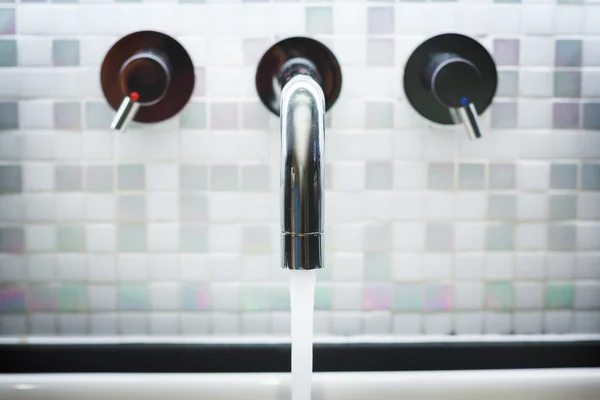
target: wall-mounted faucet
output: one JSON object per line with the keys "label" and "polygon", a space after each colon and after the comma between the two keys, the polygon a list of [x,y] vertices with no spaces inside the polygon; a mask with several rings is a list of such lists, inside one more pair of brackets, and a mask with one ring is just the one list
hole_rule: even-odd
{"label": "wall-mounted faucet", "polygon": [[148,123],[162,121],[175,115],[183,108],[191,96],[195,81],[192,61],[183,47],[174,39],[160,32],[148,31],[134,32],[122,38],[108,51],[103,63],[101,73],[101,81],[105,96],[110,104],[117,112],[111,124],[111,129],[124,130],[131,120]]}
{"label": "wall-mounted faucet", "polygon": [[324,267],[323,247],[324,221],[324,170],[325,112],[335,102],[341,89],[341,69],[333,53],[325,46],[316,40],[300,37],[295,37],[279,41],[267,51],[259,63],[256,76],[256,86],[262,102],[274,113],[280,116],[281,144],[281,221],[282,268],[296,270],[312,270]]}
{"label": "wall-mounted faucet", "polygon": [[407,98],[416,111],[430,121],[446,125],[463,123],[471,140],[483,137],[479,116],[491,103],[495,93],[497,84],[497,74],[495,64],[491,56],[484,47],[472,38],[458,34],[443,34],[429,39],[423,43],[412,53],[405,67],[404,87]]}

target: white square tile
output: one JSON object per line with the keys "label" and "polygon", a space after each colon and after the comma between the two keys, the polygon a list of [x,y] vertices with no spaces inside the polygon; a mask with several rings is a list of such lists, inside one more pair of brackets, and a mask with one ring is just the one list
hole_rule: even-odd
{"label": "white square tile", "polygon": [[178,224],[170,223],[152,223],[147,225],[148,235],[148,247],[149,251],[174,251],[178,250],[179,242],[179,228]]}
{"label": "white square tile", "polygon": [[392,216],[399,220],[419,220],[422,218],[424,209],[423,202],[423,198],[422,194],[397,192],[393,194],[393,199],[394,207]]}
{"label": "white square tile", "polygon": [[160,193],[150,193],[148,196],[148,219],[151,221],[172,221],[178,219],[179,207],[179,199],[176,194]]}
{"label": "white square tile", "polygon": [[52,336],[56,335],[57,329],[57,323],[56,316],[52,313],[32,313],[29,317],[29,332],[34,336],[38,335],[43,336]]}
{"label": "white square tile", "polygon": [[113,335],[117,334],[117,313],[102,313],[100,314],[92,314],[90,317],[90,333],[93,335]]}
{"label": "white square tile", "polygon": [[551,334],[561,334],[568,333],[572,332],[574,320],[574,314],[572,311],[562,310],[554,310],[550,311],[544,311],[544,333]]}
{"label": "white square tile", "polygon": [[269,280],[271,267],[271,257],[267,254],[245,254],[240,257],[241,268],[242,272],[241,279],[245,281],[261,281],[263,282]]}
{"label": "white square tile", "polygon": [[24,164],[22,167],[22,180],[23,190],[28,191],[49,191],[54,189],[54,166],[50,164],[33,163],[35,164]]}
{"label": "white square tile", "polygon": [[179,317],[177,313],[160,312],[151,312],[150,315],[149,326],[150,330],[150,334],[155,335],[175,335],[179,333]]}
{"label": "white square tile", "polygon": [[457,137],[458,131],[453,128],[433,126],[430,126],[428,130],[424,132],[425,136],[425,151],[424,158],[428,160],[443,161],[453,161],[456,155],[457,149]]}
{"label": "white square tile", "polygon": [[513,268],[514,259],[512,254],[487,254],[485,258],[485,278],[492,280],[510,280],[514,277]]}
{"label": "white square tile", "polygon": [[361,313],[357,312],[333,312],[331,318],[331,331],[334,335],[349,336],[357,335],[361,334]]}
{"label": "white square tile", "polygon": [[86,216],[89,221],[113,221],[115,217],[115,198],[113,195],[95,194],[88,194],[86,197]]}
{"label": "white square tile", "polygon": [[452,331],[452,316],[449,312],[444,314],[428,314],[424,316],[424,333],[430,335],[449,335]]}
{"label": "white square tile", "polygon": [[541,309],[544,305],[544,288],[542,283],[536,282],[514,282],[513,286],[514,290],[514,297],[515,307],[518,309]]}
{"label": "white square tile", "polygon": [[17,53],[18,61],[19,66],[34,66],[38,67],[43,66],[52,66],[52,40],[48,37],[29,37],[20,37],[17,42],[18,48],[19,49]]}
{"label": "white square tile", "polygon": [[242,250],[241,229],[240,225],[228,225],[221,224],[217,225],[211,225],[209,229],[209,250],[216,252],[237,252]]}
{"label": "white square tile", "polygon": [[585,12],[585,8],[581,6],[563,5],[559,5],[555,7],[553,30],[555,34],[577,34],[582,33],[584,25],[583,26]]}
{"label": "white square tile", "polygon": [[397,335],[418,335],[422,333],[422,316],[419,314],[413,313],[415,314],[395,314],[393,318],[393,333]]}
{"label": "white square tile", "polygon": [[454,201],[455,203],[454,195],[450,193],[428,193],[424,199],[425,211],[425,217],[429,219],[452,219],[454,212]]}
{"label": "white square tile", "polygon": [[87,250],[93,252],[112,252],[116,250],[116,230],[114,225],[110,224],[87,225],[86,230]]}
{"label": "white square tile", "polygon": [[228,284],[214,283],[210,285],[211,297],[211,309],[217,311],[228,311],[237,312],[240,308],[240,294],[239,285],[235,284]]}
{"label": "white square tile", "polygon": [[460,254],[460,253],[455,256],[455,275],[457,280],[479,280],[483,278],[485,267],[483,253],[470,253]]}
{"label": "white square tile", "polygon": [[399,190],[416,190],[424,188],[425,184],[425,164],[418,162],[394,162],[394,169],[393,173],[394,179],[394,189]]}
{"label": "white square tile", "polygon": [[585,281],[583,282],[577,282],[575,286],[575,308],[579,310],[585,310],[596,309],[600,308],[600,283],[592,281],[590,282]]}
{"label": "white square tile", "polygon": [[210,281],[210,265],[208,256],[204,255],[180,255],[179,260],[180,278],[184,281]]}
{"label": "white square tile", "polygon": [[589,34],[596,34],[600,33],[600,8],[594,5],[586,7],[584,19],[584,33]]}
{"label": "white square tile", "polygon": [[365,195],[366,201],[366,208],[365,217],[370,220],[375,220],[382,221],[389,220],[391,216],[395,214],[396,209],[401,208],[405,208],[405,204],[395,202],[394,193],[368,191]]}
{"label": "white square tile", "polygon": [[18,336],[27,334],[27,320],[26,316],[17,314],[15,315],[2,314],[0,317],[0,328],[3,336]]}
{"label": "white square tile", "polygon": [[517,201],[517,215],[519,219],[526,220],[541,220],[547,218],[548,208],[548,203],[546,194],[526,193],[519,193]]}
{"label": "white square tile", "polygon": [[408,251],[417,251],[423,249],[425,238],[425,223],[395,223],[393,226],[393,247],[395,250]]}
{"label": "white square tile", "polygon": [[211,321],[209,313],[180,313],[180,319],[182,334],[187,335],[208,335],[211,331]]}
{"label": "white square tile", "polygon": [[221,99],[236,99],[242,97],[243,86],[241,84],[241,76],[239,72],[239,68],[217,66],[206,68],[206,92],[208,97],[213,97]]}
{"label": "white square tile", "polygon": [[577,250],[600,250],[600,224],[594,223],[582,223],[577,226]]}
{"label": "white square tile", "polygon": [[70,281],[75,281],[82,282],[87,280],[88,276],[88,267],[86,258],[84,255],[74,254],[59,254],[56,261],[57,269],[57,277],[59,280]]}
{"label": "white square tile", "polygon": [[54,146],[53,152],[55,160],[62,161],[70,161],[82,159],[83,150],[81,134],[82,133],[76,132],[55,133],[53,142]]}
{"label": "white square tile", "polygon": [[456,218],[463,220],[476,220],[485,219],[487,208],[487,195],[484,193],[464,193],[458,192],[455,196],[454,202]]}
{"label": "white square tile", "polygon": [[[53,254],[38,255],[32,254],[27,256],[27,275],[30,281],[36,282],[53,280],[55,276],[56,264],[56,256]],[[16,265],[20,268],[20,264]]]}
{"label": "white square tile", "polygon": [[24,203],[25,219],[29,221],[49,221],[54,220],[56,214],[55,197],[53,194],[26,194],[24,197]]}
{"label": "white square tile", "polygon": [[581,253],[577,255],[576,274],[577,278],[582,279],[593,279],[600,280],[600,254],[596,253],[582,254]]}
{"label": "white square tile", "polygon": [[86,159],[91,160],[111,160],[114,156],[114,136],[110,133],[102,131],[98,132],[83,132],[83,154]]}
{"label": "white square tile", "polygon": [[9,222],[20,221],[24,220],[23,219],[24,213],[23,196],[19,195],[4,195],[0,197],[0,220]]}
{"label": "white square tile", "polygon": [[[225,217],[225,205],[229,205],[234,208],[230,211],[235,215],[239,215],[238,218],[244,221],[262,221],[273,220],[273,211],[279,211],[277,202],[278,198],[272,193],[251,193],[237,194],[237,200],[233,203],[228,203],[222,205],[212,201],[216,194],[216,198],[220,198],[217,193],[212,192],[209,207],[209,214],[213,214],[218,215],[218,221],[233,221],[238,219]],[[279,218],[279,213],[276,217]]]}
{"label": "white square tile", "polygon": [[516,227],[516,248],[522,250],[540,250],[546,248],[547,224],[526,223],[528,224],[518,224]]}
{"label": "white square tile", "polygon": [[484,246],[485,234],[485,223],[466,223],[460,222],[454,224],[454,239],[455,241],[454,246],[457,251],[471,250],[470,251],[482,250]]}
{"label": "white square tile", "polygon": [[483,307],[484,291],[483,284],[479,282],[467,283],[461,282],[454,285],[454,308],[458,310],[479,310]]}
{"label": "white square tile", "polygon": [[549,252],[547,255],[547,265],[546,278],[559,280],[572,278],[575,274],[576,266],[576,255],[572,253],[554,252]]}
{"label": "white square tile", "polygon": [[88,330],[88,314],[58,314],[58,320],[59,334],[66,336],[72,336],[83,335],[87,334]]}
{"label": "white square tile", "polygon": [[246,335],[264,335],[268,334],[270,329],[271,321],[269,313],[261,312],[255,312],[253,313],[245,313],[241,314],[242,333]]}
{"label": "white square tile", "polygon": [[596,334],[600,329],[600,312],[596,311],[579,311],[575,313],[574,324],[574,332],[579,333]]}
{"label": "white square tile", "polygon": [[118,275],[120,281],[145,281],[148,277],[148,256],[144,254],[133,254],[129,255],[119,255],[117,259]]}
{"label": "white square tile", "polygon": [[365,35],[367,27],[365,15],[366,15],[365,5],[361,4],[354,4],[347,3],[343,4],[335,4],[333,7],[333,30],[337,36],[346,34],[357,35]]}
{"label": "white square tile", "polygon": [[512,330],[512,317],[510,313],[490,312],[486,312],[484,315],[484,333],[491,334],[509,334]]}
{"label": "white square tile", "polygon": [[519,312],[515,312],[514,317],[514,330],[516,334],[539,334],[543,332],[542,323],[542,311],[521,311]]}
{"label": "white square tile", "polygon": [[600,194],[584,193],[578,193],[577,198],[577,214],[580,219],[592,219],[596,220],[600,219]]}
{"label": "white square tile", "polygon": [[84,195],[80,194],[61,194],[55,194],[56,200],[56,219],[59,221],[84,221],[86,216],[85,203],[86,203]]}
{"label": "white square tile", "polygon": [[553,5],[527,4],[521,5],[521,19],[522,33],[527,34],[549,34],[554,33],[553,28],[553,21],[555,6]]}
{"label": "white square tile", "polygon": [[548,67],[553,65],[554,61],[554,41],[551,37],[535,36],[528,36],[520,41],[520,65],[525,66],[544,66]]}
{"label": "white square tile", "polygon": [[363,296],[362,291],[364,287],[360,284],[337,284],[332,287],[332,302],[331,304],[332,310],[357,311],[362,310]]}
{"label": "white square tile", "polygon": [[[344,66],[348,65],[359,66],[364,66],[366,62],[366,38],[361,38],[335,37],[334,35],[333,42],[333,46],[332,50],[335,54],[340,64]],[[338,106],[336,101],[336,110]]]}
{"label": "white square tile", "polygon": [[354,191],[365,190],[365,163],[337,163],[332,165],[331,173],[332,185],[332,190],[347,191]]}
{"label": "white square tile", "polygon": [[106,311],[115,310],[117,307],[117,291],[115,285],[89,285],[87,288],[87,296],[88,306],[90,311]]}
{"label": "white square tile", "polygon": [[53,126],[53,103],[46,100],[32,100],[28,101],[21,101],[19,104],[19,110],[20,128],[25,129],[51,129]]}
{"label": "white square tile", "polygon": [[546,261],[546,255],[541,252],[524,252],[522,253],[517,253],[515,263],[516,263],[515,272],[515,277],[519,279],[532,279],[541,280],[544,276]]}
{"label": "white square tile", "polygon": [[120,313],[118,320],[120,329],[120,334],[125,335],[144,335],[148,333],[148,313],[135,313],[127,312],[125,313]]}
{"label": "white square tile", "polygon": [[23,256],[8,256],[4,255],[0,257],[0,282],[13,282],[26,280],[26,276],[25,259]]}
{"label": "white square tile", "polygon": [[175,311],[178,309],[179,301],[179,287],[177,283],[152,283],[150,286],[150,302],[152,310],[161,311]]}
{"label": "white square tile", "polygon": [[241,326],[239,314],[233,313],[214,312],[211,316],[211,322],[212,330],[213,334],[218,335],[239,335],[241,331]]}
{"label": "white square tile", "polygon": [[212,38],[206,40],[207,48],[207,57],[206,66],[217,66],[221,67],[230,66],[241,66],[243,62],[242,42],[241,38]]}
{"label": "white square tile", "polygon": [[545,190],[549,188],[550,172],[549,163],[537,162],[538,163],[531,162],[525,163],[523,162],[518,164],[517,171],[517,188],[524,190]]}
{"label": "white square tile", "polygon": [[450,279],[452,275],[453,258],[451,254],[424,254],[422,258],[422,270],[423,278],[427,280],[437,280]]}
{"label": "white square tile", "polygon": [[240,205],[238,201],[240,195],[235,193],[211,193],[209,197],[209,219],[217,221],[237,221],[240,217]]}
{"label": "white square tile", "polygon": [[421,255],[417,253],[393,253],[393,276],[396,281],[415,281],[420,280],[422,275],[421,268],[422,261],[421,260]]}
{"label": "white square tile", "polygon": [[104,282],[115,281],[117,276],[116,269],[116,261],[114,255],[104,255],[90,254],[88,257],[88,268],[89,280],[92,282]]}
{"label": "white square tile", "polygon": [[29,225],[25,227],[25,239],[27,251],[34,252],[41,252],[45,251],[48,252],[56,250],[56,230],[54,225]]}
{"label": "white square tile", "polygon": [[328,212],[325,218],[329,218],[331,222],[338,222],[342,223],[347,222],[364,222],[365,202],[365,198],[364,193],[359,193],[350,195],[343,193],[338,193],[334,192],[327,196],[326,201],[328,205]]}
{"label": "white square tile", "polygon": [[359,224],[335,224],[327,232],[327,236],[326,245],[333,250],[340,250],[357,251],[363,249],[363,241],[364,237],[363,232],[363,225]]}
{"label": "white square tile", "polygon": [[211,270],[211,276],[213,281],[238,281],[241,271],[241,258],[236,254],[216,253],[218,254],[210,254],[209,259],[209,263]]}
{"label": "white square tile", "polygon": [[331,334],[331,313],[326,311],[315,311],[314,316],[314,322],[313,329],[315,335],[327,335]]}
{"label": "white square tile", "polygon": [[483,314],[480,312],[462,312],[453,314],[454,320],[454,330],[456,334],[460,335],[464,335],[479,334],[483,333]]}
{"label": "white square tile", "polygon": [[458,25],[464,33],[474,35],[483,35],[489,32],[491,26],[491,21],[494,15],[492,5],[490,4],[482,4],[475,2],[469,2],[466,4],[461,4],[458,16]]}
{"label": "white square tile", "polygon": [[148,265],[150,274],[149,276],[152,281],[174,281],[178,280],[179,273],[178,266],[179,261],[177,255],[168,253],[160,254],[150,254],[148,257]]}
{"label": "white square tile", "polygon": [[391,314],[388,312],[370,312],[364,314],[363,319],[364,333],[368,335],[386,335],[390,334],[392,320],[391,319]]}
{"label": "white square tile", "polygon": [[363,272],[365,268],[364,261],[364,253],[352,252],[334,252],[331,258],[332,272],[332,279],[335,281],[361,281],[363,278]]}

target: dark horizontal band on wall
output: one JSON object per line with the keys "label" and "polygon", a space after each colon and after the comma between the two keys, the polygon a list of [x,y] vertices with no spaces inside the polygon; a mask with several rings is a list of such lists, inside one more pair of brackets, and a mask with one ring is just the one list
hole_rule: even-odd
{"label": "dark horizontal band on wall", "polygon": [[[36,345],[0,345],[0,373],[233,373],[256,372],[290,372],[290,344],[98,344],[88,345],[68,344]],[[600,367],[600,341],[576,341],[572,342],[528,342],[440,343],[316,344],[314,348],[314,372],[349,371],[397,371],[555,368]]]}

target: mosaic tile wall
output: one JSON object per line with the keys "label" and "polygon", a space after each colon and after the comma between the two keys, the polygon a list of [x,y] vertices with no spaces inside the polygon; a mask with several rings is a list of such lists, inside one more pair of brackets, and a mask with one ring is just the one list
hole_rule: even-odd
{"label": "mosaic tile wall", "polygon": [[[288,274],[279,268],[278,172],[279,158],[278,122],[260,105],[252,82],[259,57],[277,38],[308,34],[332,47],[344,68],[343,94],[327,118],[327,268],[320,272],[316,294],[316,330],[318,334],[451,334],[600,333],[600,3],[596,1],[517,1],[401,2],[387,1],[209,1],[204,4],[178,4],[174,1],[122,4],[109,1],[2,0],[0,10],[0,335],[69,335],[194,334],[205,335],[286,335],[289,331]],[[499,87],[495,103],[482,119],[487,133],[482,141],[469,142],[464,131],[431,127],[408,106],[401,84],[404,63],[416,45],[432,35],[451,30],[477,36],[493,54],[499,67]],[[177,37],[194,59],[197,83],[192,101],[177,118],[152,127],[135,126],[123,135],[107,129],[113,113],[104,101],[99,84],[99,67],[108,48],[122,35],[141,28],[159,30]]]}

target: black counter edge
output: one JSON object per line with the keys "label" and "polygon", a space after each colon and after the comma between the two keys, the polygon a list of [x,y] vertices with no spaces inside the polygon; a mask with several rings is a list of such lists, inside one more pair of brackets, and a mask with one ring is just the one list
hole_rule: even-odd
{"label": "black counter edge", "polygon": [[[290,344],[140,344],[100,344],[86,345],[70,344],[0,345],[0,373],[227,373],[290,372]],[[496,369],[557,368],[600,367],[600,341],[550,342],[510,342],[428,343],[412,343],[314,344],[314,372],[375,371],[473,370]]]}

